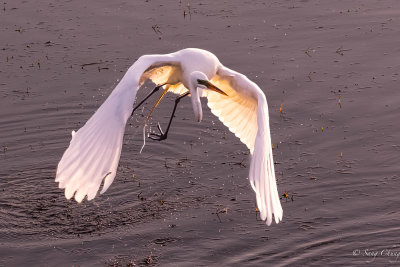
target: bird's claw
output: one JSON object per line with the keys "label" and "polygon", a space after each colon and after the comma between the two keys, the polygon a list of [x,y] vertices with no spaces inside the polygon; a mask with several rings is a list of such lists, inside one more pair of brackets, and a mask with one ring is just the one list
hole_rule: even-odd
{"label": "bird's claw", "polygon": [[166,139],[167,138],[167,134],[163,132],[159,123],[158,122],[157,127],[160,133],[156,133],[150,132],[148,138],[153,139],[151,140],[161,141]]}

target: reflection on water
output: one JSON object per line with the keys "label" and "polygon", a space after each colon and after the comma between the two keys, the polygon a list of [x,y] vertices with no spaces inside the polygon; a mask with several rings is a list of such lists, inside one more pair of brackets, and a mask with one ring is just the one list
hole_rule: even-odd
{"label": "reflection on water", "polygon": [[[38,265],[149,265],[248,265],[252,266],[279,265],[363,265],[370,263],[382,265],[396,264],[400,250],[398,239],[398,159],[399,147],[398,104],[399,50],[396,44],[398,22],[395,18],[396,1],[386,1],[385,6],[359,0],[342,4],[310,1],[293,1],[286,3],[258,1],[248,5],[209,2],[184,4],[179,1],[169,4],[153,1],[140,3],[98,2],[32,3],[17,1],[3,3],[0,54],[0,264],[9,266]],[[126,131],[123,150],[116,180],[107,192],[91,201],[80,204],[66,200],[54,180],[56,166],[70,140],[71,131],[80,128],[108,95],[129,66],[142,54],[171,52],[186,47],[200,47],[214,52],[224,64],[245,74],[261,86],[268,97],[278,185],[284,212],[283,223],[268,227],[256,216],[254,195],[247,179],[249,151],[209,112],[204,101],[204,120],[199,124],[194,121],[189,99],[182,101],[168,139],[164,142],[148,142],[141,155],[143,118],[155,99],[131,119]],[[175,96],[167,96],[153,116],[152,125],[167,123]],[[146,93],[145,87],[137,96],[141,99]]]}

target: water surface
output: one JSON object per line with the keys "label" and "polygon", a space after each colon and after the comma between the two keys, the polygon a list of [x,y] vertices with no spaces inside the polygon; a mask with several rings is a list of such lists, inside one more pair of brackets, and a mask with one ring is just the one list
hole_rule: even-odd
{"label": "water surface", "polygon": [[[400,25],[400,7],[397,1],[249,1],[203,2],[187,1],[42,1],[33,3],[16,0],[1,5],[0,53],[0,266],[126,266],[130,264],[170,266],[217,265],[260,266],[397,265],[400,259],[398,196],[400,139],[398,134],[400,51],[398,40]],[[198,47],[214,52],[225,65],[245,74],[267,94],[279,192],[284,209],[283,222],[268,227],[258,218],[254,207],[255,197],[248,181],[249,153],[244,145],[210,113],[204,100],[204,120],[199,124],[194,122],[190,100],[182,100],[167,141],[162,142],[149,141],[141,155],[143,119],[155,99],[129,121],[117,176],[109,191],[94,200],[80,204],[67,200],[54,181],[57,164],[69,143],[71,131],[80,128],[106,98],[132,63],[142,54],[169,53],[186,47]],[[163,101],[151,122],[166,125],[175,96],[171,95]],[[137,94],[142,99],[151,88],[150,83]]]}

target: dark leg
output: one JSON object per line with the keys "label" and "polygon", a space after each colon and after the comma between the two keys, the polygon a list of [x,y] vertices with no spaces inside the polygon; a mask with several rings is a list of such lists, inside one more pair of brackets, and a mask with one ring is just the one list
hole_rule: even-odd
{"label": "dark leg", "polygon": [[189,95],[191,93],[187,92],[178,97],[175,101],[175,103],[172,114],[171,116],[166,130],[165,133],[163,132],[159,123],[158,123],[157,127],[160,133],[159,134],[155,133],[150,133],[150,134],[149,138],[153,140],[161,141],[166,139],[169,130],[176,110],[176,108],[181,99]]}
{"label": "dark leg", "polygon": [[133,110],[131,114],[132,117],[133,115],[133,114],[135,111],[137,109],[152,95],[159,90],[162,86],[167,85],[165,84],[161,85],[160,85],[154,88],[151,93],[144,98]]}

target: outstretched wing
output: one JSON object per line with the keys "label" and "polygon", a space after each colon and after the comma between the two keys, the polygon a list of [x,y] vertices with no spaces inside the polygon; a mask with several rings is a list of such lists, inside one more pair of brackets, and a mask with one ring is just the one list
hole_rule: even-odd
{"label": "outstretched wing", "polygon": [[267,220],[267,224],[270,225],[272,221],[272,214],[274,214],[276,224],[282,219],[282,213],[283,213],[278,194],[276,183],[269,125],[268,107],[266,99],[264,94],[259,87],[245,76],[221,65],[218,69],[216,74],[211,81],[215,85],[227,94],[228,96],[223,95],[212,91],[204,90],[204,94],[208,99],[208,105],[213,113],[249,148],[252,155],[250,168],[249,179],[253,189],[256,193],[257,205],[263,220]]}
{"label": "outstretched wing", "polygon": [[179,70],[180,66],[173,53],[165,55],[148,55],[140,57],[129,69],[123,78],[107,99],[87,122],[84,126],[77,131],[72,133],[72,139],[69,146],[63,155],[58,165],[55,182],[59,182],[59,188],[65,188],[65,195],[68,200],[75,195],[76,202],[81,202],[87,194],[89,200],[93,199],[96,195],[104,179],[104,184],[101,193],[103,193],[109,188],[115,177],[121,152],[124,132],[126,123],[131,114],[137,91],[144,80],[148,78],[152,79],[156,84],[163,83],[169,79],[174,71]]}
{"label": "outstretched wing", "polygon": [[[124,112],[128,113],[133,101],[122,101],[122,95],[116,94],[112,94],[88,121],[85,125],[76,132],[72,131],[72,139],[68,147],[58,165],[56,179],[60,188],[65,188],[65,195],[68,200],[75,195],[75,200],[80,203],[87,194],[89,200],[93,199],[96,195],[102,181],[104,180],[104,184],[102,192],[106,191],[115,177],[121,152],[123,136],[126,122]],[[124,94],[127,99],[132,99],[132,94]]]}
{"label": "outstretched wing", "polygon": [[255,138],[257,131],[257,94],[258,92],[255,87],[256,85],[249,80],[243,75],[222,66],[218,70],[216,75],[212,78],[211,83],[218,87],[228,95],[228,97],[213,91],[205,90],[203,91],[208,100],[208,104],[213,114],[217,116],[229,129],[232,132],[253,152]]}

